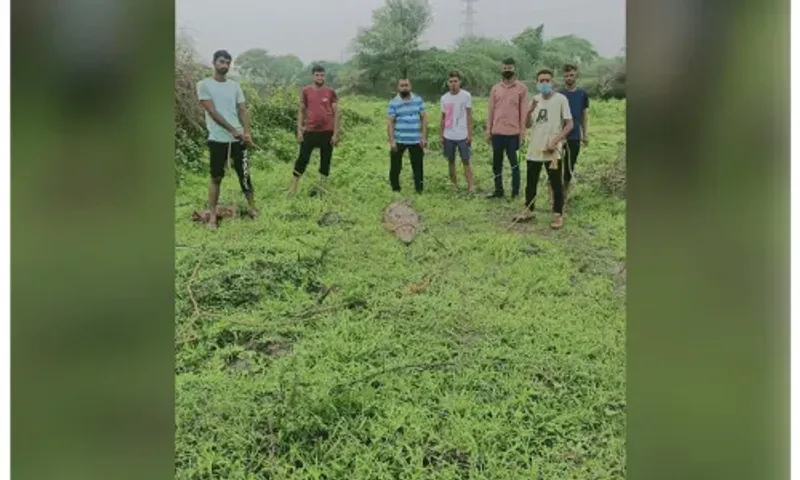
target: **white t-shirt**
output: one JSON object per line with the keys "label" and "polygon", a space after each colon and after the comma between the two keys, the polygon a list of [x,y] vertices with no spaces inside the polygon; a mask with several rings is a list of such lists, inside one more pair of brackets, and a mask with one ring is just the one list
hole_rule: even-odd
{"label": "white t-shirt", "polygon": [[441,110],[444,116],[444,129],[443,136],[447,139],[457,141],[468,139],[468,124],[467,109],[472,109],[471,99],[471,95],[468,91],[461,89],[458,94],[446,93],[442,96],[440,103]]}
{"label": "white t-shirt", "polygon": [[560,157],[563,141],[559,143],[555,152],[549,154],[544,152],[549,142],[560,133],[566,120],[572,119],[569,102],[565,95],[555,92],[550,98],[544,99],[540,93],[531,100],[537,104],[532,114],[533,123],[529,135],[529,145],[526,157],[528,161],[546,162]]}

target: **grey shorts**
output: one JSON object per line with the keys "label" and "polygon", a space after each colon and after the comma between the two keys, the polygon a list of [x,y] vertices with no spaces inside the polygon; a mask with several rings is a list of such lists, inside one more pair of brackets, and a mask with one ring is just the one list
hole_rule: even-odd
{"label": "grey shorts", "polygon": [[469,164],[471,157],[471,149],[466,140],[452,140],[445,138],[443,146],[443,153],[449,162],[455,162],[456,149],[458,151],[460,158],[464,164]]}

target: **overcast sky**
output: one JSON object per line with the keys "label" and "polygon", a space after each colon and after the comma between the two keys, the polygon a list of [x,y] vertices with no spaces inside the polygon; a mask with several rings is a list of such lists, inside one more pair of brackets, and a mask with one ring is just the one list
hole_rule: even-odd
{"label": "overcast sky", "polygon": [[[293,53],[306,62],[317,60],[340,60],[360,27],[369,27],[372,10],[382,5],[382,0],[176,0],[176,20],[178,28],[192,38],[200,55],[210,57],[216,49],[228,49],[234,57],[249,48],[263,47],[273,54]],[[625,0],[493,0],[475,2],[476,33],[488,37],[509,39],[524,28],[545,23],[544,37],[573,34],[589,39],[602,56],[617,55],[625,44]],[[463,34],[464,0],[429,0],[433,10],[434,20],[424,39],[427,46],[449,47]]]}

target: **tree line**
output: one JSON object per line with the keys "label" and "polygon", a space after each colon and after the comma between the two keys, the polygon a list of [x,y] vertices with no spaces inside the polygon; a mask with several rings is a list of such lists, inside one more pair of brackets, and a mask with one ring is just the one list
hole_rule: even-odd
{"label": "tree line", "polygon": [[499,64],[506,58],[515,58],[519,78],[533,87],[535,72],[544,67],[560,72],[565,63],[577,65],[581,70],[582,84],[592,96],[604,98],[625,98],[625,54],[612,58],[600,57],[591,42],[576,35],[566,35],[544,39],[544,25],[526,28],[509,40],[475,37],[461,38],[452,49],[421,48],[421,39],[434,20],[428,0],[386,0],[384,5],[373,11],[371,26],[360,30],[352,42],[352,57],[345,62],[319,61],[306,64],[295,55],[273,55],[265,48],[251,48],[234,59],[234,73],[258,89],[271,89],[282,86],[299,86],[308,82],[311,63],[325,66],[327,82],[342,93],[382,96],[392,95],[398,76],[409,76],[416,92],[423,95],[434,95],[445,91],[449,72],[455,69],[461,73],[464,87],[477,95],[485,95],[498,80]]}

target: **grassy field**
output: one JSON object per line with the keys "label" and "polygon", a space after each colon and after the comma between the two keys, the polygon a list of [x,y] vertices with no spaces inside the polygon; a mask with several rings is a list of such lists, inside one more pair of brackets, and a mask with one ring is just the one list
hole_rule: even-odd
{"label": "grassy field", "polygon": [[[296,197],[286,195],[292,165],[275,161],[266,154],[254,155],[253,179],[262,216],[257,220],[227,220],[214,233],[190,221],[191,212],[205,208],[207,177],[190,175],[176,192],[176,479],[307,479],[617,479],[625,477],[625,200],[604,190],[603,177],[616,163],[624,144],[625,102],[595,102],[592,106],[592,144],[581,153],[575,193],[561,231],[550,230],[543,178],[536,222],[510,227],[510,218],[522,207],[522,201],[492,201],[450,193],[446,163],[434,147],[426,155],[426,193],[414,195],[407,158],[402,175],[404,195],[412,199],[427,229],[407,248],[381,227],[381,211],[394,197],[389,187],[384,102],[345,98],[342,105],[374,119],[374,123],[348,126],[340,146],[335,152],[328,194],[312,198],[307,194],[317,179],[317,153]],[[481,193],[492,188],[489,146],[476,141],[474,164]],[[244,203],[231,171],[223,184],[221,204]],[[485,100],[474,105],[479,120]],[[438,120],[438,110],[431,105],[431,117]]]}

